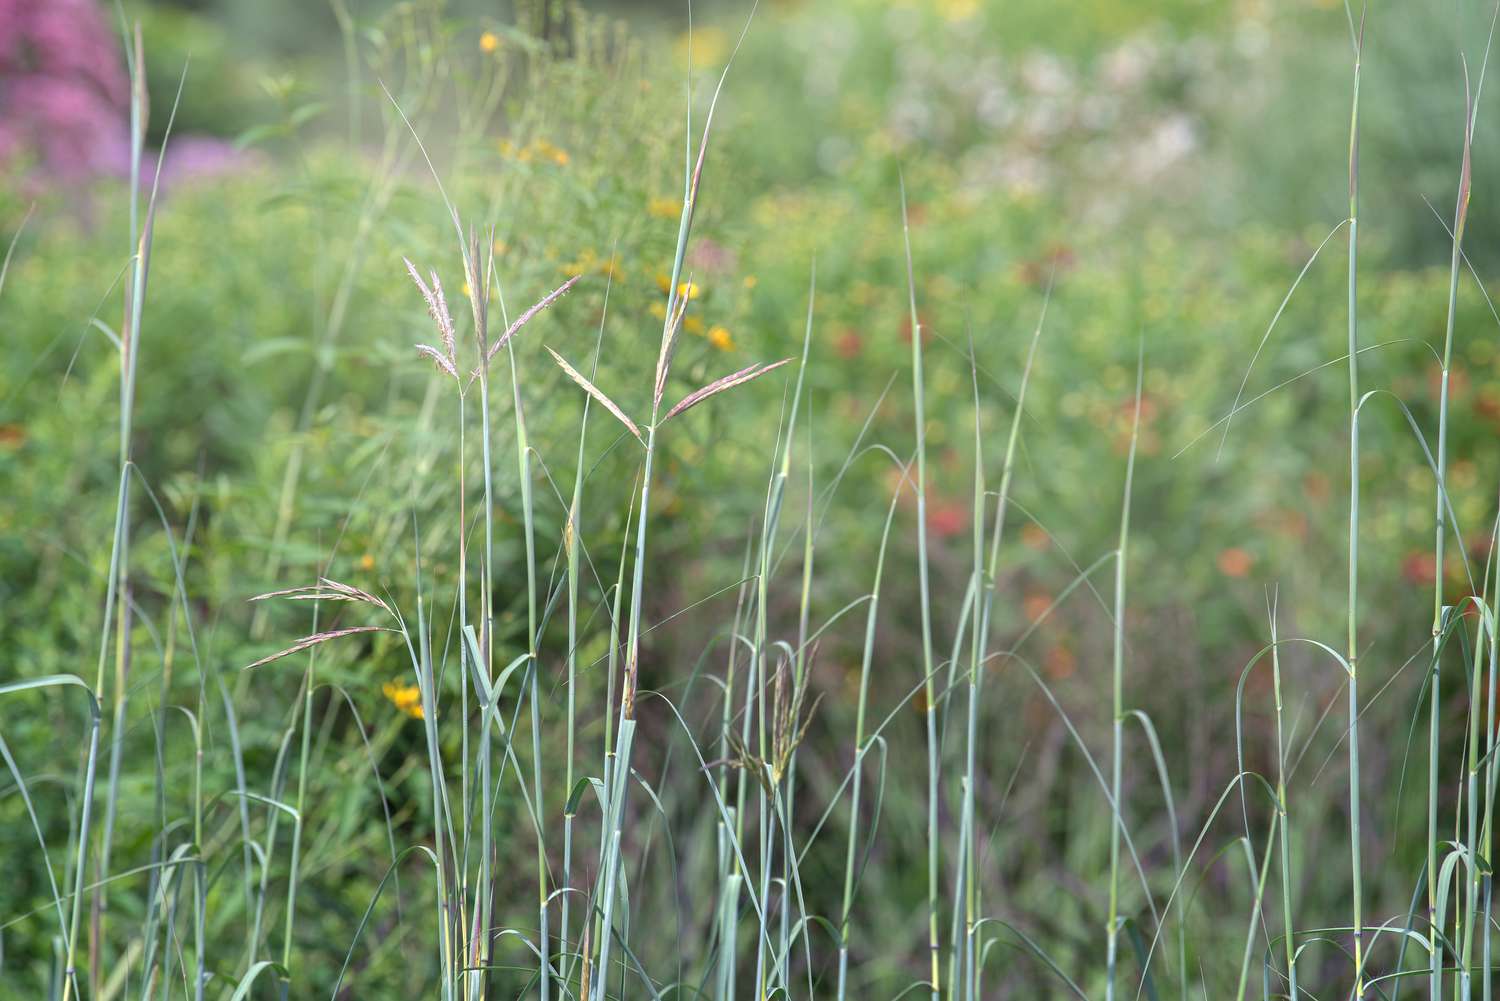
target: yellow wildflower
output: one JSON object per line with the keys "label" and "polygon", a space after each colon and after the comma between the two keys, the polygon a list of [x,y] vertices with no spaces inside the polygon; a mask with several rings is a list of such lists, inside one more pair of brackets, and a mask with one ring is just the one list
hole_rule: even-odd
{"label": "yellow wildflower", "polygon": [[367,571],[373,569],[375,565],[375,561],[373,555],[367,552],[361,558],[359,562],[360,568]]}
{"label": "yellow wildflower", "polygon": [[657,218],[668,219],[679,219],[682,206],[681,201],[675,198],[664,196],[650,198],[647,203],[647,210],[649,215]]}
{"label": "yellow wildflower", "polygon": [[413,718],[424,719],[420,688],[416,685],[400,681],[388,681],[382,685],[382,693],[398,710]]}
{"label": "yellow wildflower", "polygon": [[566,166],[570,161],[570,156],[566,151],[556,146],[544,138],[537,138],[532,141],[522,155],[523,162],[528,162],[532,159],[538,158],[549,161],[559,166]]}
{"label": "yellow wildflower", "polygon": [[939,13],[947,20],[956,22],[969,19],[975,16],[979,10],[979,3],[975,0],[941,0],[938,4]]}
{"label": "yellow wildflower", "polygon": [[714,347],[722,351],[734,351],[735,345],[732,336],[729,330],[721,325],[716,325],[708,331],[707,338]]}
{"label": "yellow wildflower", "polygon": [[729,38],[721,28],[698,28],[689,35],[685,33],[678,38],[675,45],[678,56],[695,68],[718,65],[726,57],[729,47]]}
{"label": "yellow wildflower", "polygon": [[499,36],[490,31],[484,31],[479,38],[479,45],[482,51],[487,54],[495,52],[498,49],[500,41]]}
{"label": "yellow wildflower", "polygon": [[752,290],[758,285],[758,278],[752,274],[750,275],[746,275],[743,280],[743,286],[748,290]]}
{"label": "yellow wildflower", "polygon": [[[694,281],[680,282],[678,288],[678,296],[689,300],[698,299],[701,289]],[[659,273],[656,280],[659,288],[665,293],[669,291],[671,286],[670,278],[666,275]]]}
{"label": "yellow wildflower", "polygon": [[591,248],[585,248],[579,252],[574,260],[559,265],[559,271],[569,276],[595,273],[618,280],[623,278],[624,271],[615,258],[603,259]]}
{"label": "yellow wildflower", "polygon": [[592,248],[582,249],[573,261],[561,265],[560,270],[570,275],[587,273],[595,269],[600,264],[597,255]]}
{"label": "yellow wildflower", "polygon": [[665,319],[666,313],[666,308],[664,304],[658,301],[651,304],[649,310],[651,314],[658,319]]}
{"label": "yellow wildflower", "polygon": [[701,334],[704,328],[702,318],[695,315],[686,317],[683,321],[683,329],[691,334]]}

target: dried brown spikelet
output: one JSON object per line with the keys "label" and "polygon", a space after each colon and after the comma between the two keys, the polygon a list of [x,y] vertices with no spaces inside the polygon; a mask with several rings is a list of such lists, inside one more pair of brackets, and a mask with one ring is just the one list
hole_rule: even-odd
{"label": "dried brown spikelet", "polygon": [[332,639],[354,634],[382,631],[387,632],[395,631],[383,626],[357,626],[311,634],[297,641],[289,647],[262,658],[246,666],[246,670],[264,665]]}
{"label": "dried brown spikelet", "polygon": [[570,278],[561,285],[523,312],[489,348],[485,358],[486,364],[527,323],[537,314],[554,303],[569,291],[582,278],[581,274]]}
{"label": "dried brown spikelet", "polygon": [[435,271],[430,272],[431,284],[424,282],[412,261],[408,258],[403,258],[407,270],[422,295],[440,335],[445,353],[450,363],[449,367],[456,368],[456,342],[452,320],[446,302],[441,283]]}
{"label": "dried brown spikelet", "polygon": [[672,407],[662,419],[664,422],[719,393],[757,378],[790,362],[792,357],[768,365],[754,364],[710,383],[691,393]]}
{"label": "dried brown spikelet", "polygon": [[458,373],[453,361],[433,347],[423,344],[418,344],[414,347],[421,353],[434,361],[438,367],[454,378],[458,379]]}
{"label": "dried brown spikelet", "polygon": [[623,411],[620,407],[590,381],[575,369],[555,351],[548,347],[546,349],[556,362],[569,377],[620,421],[633,436],[644,444],[644,440],[638,427]]}

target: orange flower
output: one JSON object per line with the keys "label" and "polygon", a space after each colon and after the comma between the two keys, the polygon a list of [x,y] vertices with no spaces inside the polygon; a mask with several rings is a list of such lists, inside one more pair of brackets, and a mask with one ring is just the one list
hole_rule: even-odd
{"label": "orange flower", "polygon": [[1016,277],[1023,283],[1034,286],[1041,286],[1072,269],[1077,257],[1071,248],[1064,244],[1053,244],[1038,257],[1020,262],[1015,269]]}
{"label": "orange flower", "polygon": [[1488,387],[1479,393],[1474,405],[1474,409],[1477,415],[1492,424],[1500,423],[1500,395],[1492,388]]}
{"label": "orange flower", "polygon": [[928,529],[941,538],[960,534],[968,524],[969,512],[963,505],[951,502],[938,502],[929,509],[927,515]]}
{"label": "orange flower", "polygon": [[[1155,402],[1150,396],[1143,393],[1139,400],[1139,410],[1140,422],[1143,426],[1150,424],[1157,414],[1157,406]],[[1122,417],[1128,422],[1132,422],[1136,414],[1137,402],[1136,397],[1132,396],[1122,402],[1119,407]]]}
{"label": "orange flower", "polygon": [[493,53],[498,49],[500,41],[499,37],[494,32],[486,31],[481,34],[479,41],[479,45],[482,51],[487,54]]}
{"label": "orange flower", "polygon": [[413,718],[420,719],[424,718],[424,712],[421,702],[421,693],[418,686],[400,681],[388,681],[382,685],[382,691],[386,698],[400,711]]}
{"label": "orange flower", "polygon": [[1290,538],[1298,540],[1305,540],[1309,533],[1309,525],[1306,516],[1299,511],[1289,508],[1272,510],[1268,515],[1261,519],[1270,529]]}
{"label": "orange flower", "polygon": [[[1456,401],[1467,396],[1469,385],[1469,377],[1462,369],[1449,369],[1449,398]],[[1434,402],[1438,401],[1441,396],[1442,380],[1442,367],[1436,364],[1428,370],[1428,389]]]}
{"label": "orange flower", "polygon": [[925,687],[917,689],[910,699],[910,704],[917,713],[921,714],[925,714],[929,709]]}
{"label": "orange flower", "polygon": [[1073,653],[1064,646],[1059,645],[1051,648],[1047,653],[1045,659],[1045,666],[1047,674],[1054,680],[1059,680],[1069,677],[1076,671],[1076,658]]}
{"label": "orange flower", "polygon": [[861,354],[863,347],[863,341],[858,331],[853,328],[846,328],[838,338],[835,345],[838,355],[847,360],[853,360]]}
{"label": "orange flower", "polygon": [[1023,611],[1028,620],[1034,623],[1040,620],[1052,606],[1054,598],[1043,592],[1032,592],[1025,597],[1023,604]]}
{"label": "orange flower", "polygon": [[1247,551],[1238,547],[1228,547],[1219,553],[1216,561],[1219,571],[1227,576],[1239,578],[1247,575],[1253,564],[1253,559]]}
{"label": "orange flower", "polygon": [[[903,317],[900,333],[902,340],[910,345],[912,336],[912,324],[910,315],[906,313]],[[919,313],[916,321],[922,331],[922,342],[924,346],[928,344],[932,337],[930,326],[926,318]]]}
{"label": "orange flower", "polygon": [[1435,578],[1435,560],[1432,553],[1423,551],[1410,551],[1402,561],[1402,574],[1405,579],[1413,584],[1428,585],[1432,584]]}

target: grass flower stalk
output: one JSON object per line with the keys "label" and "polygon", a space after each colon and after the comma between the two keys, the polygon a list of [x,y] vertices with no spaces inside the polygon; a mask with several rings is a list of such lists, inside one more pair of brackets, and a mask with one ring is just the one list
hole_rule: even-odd
{"label": "grass flower stalk", "polygon": [[[1433,1001],[1441,1001],[1442,993],[1440,932],[1443,917],[1438,911],[1437,855],[1440,843],[1438,827],[1439,749],[1441,719],[1441,657],[1447,610],[1444,599],[1448,496],[1447,491],[1447,447],[1452,356],[1456,322],[1458,284],[1463,257],[1462,242],[1466,225],[1471,183],[1472,102],[1466,92],[1463,153],[1453,224],[1444,343],[1439,382],[1438,432],[1435,453],[1435,472],[1432,649],[1429,702],[1428,810],[1427,871],[1430,933],[1432,942],[1430,983]],[[1469,972],[1466,965],[1460,976],[1460,991],[1466,993]]]}
{"label": "grass flower stalk", "polygon": [[903,180],[901,187],[902,226],[905,245],[909,311],[916,460],[915,491],[916,503],[918,583],[920,606],[923,685],[923,709],[926,731],[928,766],[927,815],[928,935],[930,995],[934,1001],[941,999],[940,950],[938,909],[939,859],[939,783],[941,750],[936,729],[936,699],[929,572],[926,494],[927,490],[926,422],[923,365],[923,332],[917,309],[906,194]]}
{"label": "grass flower stalk", "polygon": [[[1348,735],[1351,897],[1355,1001],[1363,1001],[1365,994],[1361,841],[1361,820],[1358,670],[1358,539],[1360,484],[1358,341],[1357,281],[1358,261],[1359,102],[1364,25],[1362,20],[1354,37],[1354,62],[1349,137],[1348,178],[1348,253],[1347,286],[1348,378],[1350,410],[1347,605],[1347,639],[1345,656],[1348,667]],[[1441,991],[1437,981],[1437,953],[1433,951],[1433,989]],[[1428,869],[1430,890],[1432,886],[1432,869]]]}
{"label": "grass flower stalk", "polygon": [[1138,362],[1131,432],[1115,561],[1113,628],[1111,797],[1113,814],[1111,819],[1109,904],[1107,922],[1106,999],[1115,998],[1119,934],[1121,921],[1119,912],[1120,842],[1124,824],[1122,803],[1123,731],[1125,716],[1123,690],[1127,549],[1129,537],[1132,491],[1139,438],[1143,365],[1143,353]]}
{"label": "grass flower stalk", "polygon": [[1297,999],[1298,993],[1296,936],[1293,920],[1293,868],[1290,843],[1291,835],[1290,811],[1287,790],[1287,753],[1277,619],[1277,604],[1273,601],[1270,611],[1271,627],[1273,694],[1277,751],[1276,807],[1279,820],[1277,831],[1280,842],[1280,874],[1284,948],[1289,999]]}
{"label": "grass flower stalk", "polygon": [[991,640],[993,602],[997,594],[1000,553],[1009,507],[1022,416],[1037,349],[1045,325],[1045,304],[1028,346],[1009,431],[995,503],[987,564],[981,570],[980,555],[983,544],[984,498],[982,431],[980,422],[976,363],[971,363],[976,408],[974,514],[975,519],[973,586],[975,594],[981,595],[980,613],[975,616],[969,676],[968,718],[966,722],[962,817],[963,840],[962,849],[964,925],[962,956],[962,981],[965,998],[979,997],[979,928],[982,917],[978,884],[978,843],[975,810],[975,786],[978,780],[978,729],[984,670]]}

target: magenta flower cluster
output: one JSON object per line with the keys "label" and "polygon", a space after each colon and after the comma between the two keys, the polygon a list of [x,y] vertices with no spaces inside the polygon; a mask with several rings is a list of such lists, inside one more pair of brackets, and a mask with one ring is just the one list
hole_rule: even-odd
{"label": "magenta flower cluster", "polygon": [[128,81],[118,38],[110,29],[102,8],[93,0],[0,0],[0,164],[28,159],[54,178],[73,179],[117,169],[127,145]]}

